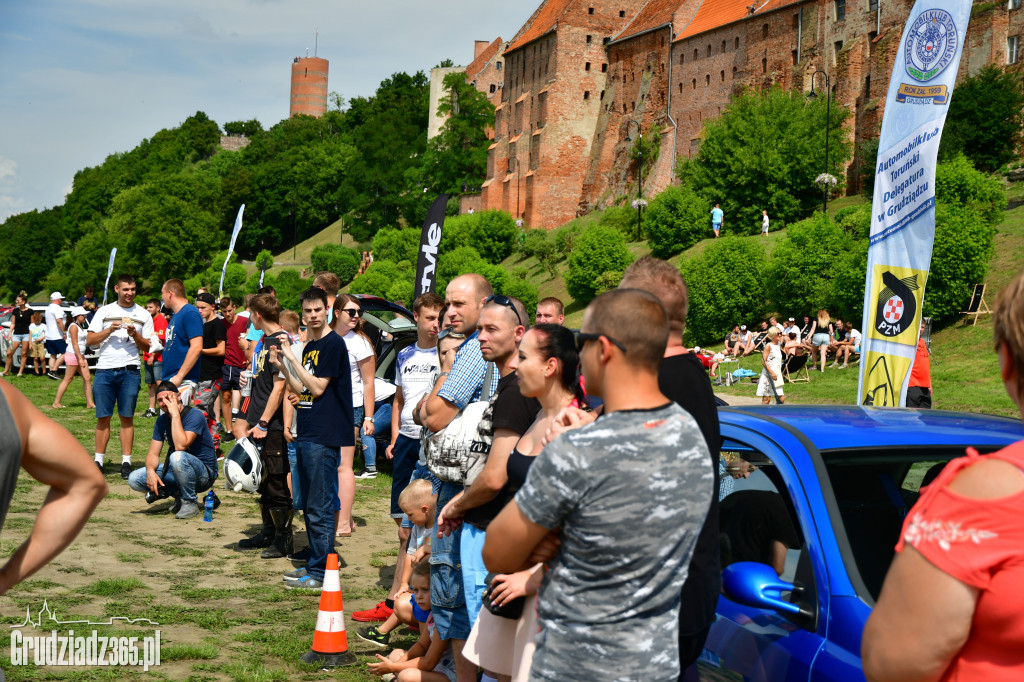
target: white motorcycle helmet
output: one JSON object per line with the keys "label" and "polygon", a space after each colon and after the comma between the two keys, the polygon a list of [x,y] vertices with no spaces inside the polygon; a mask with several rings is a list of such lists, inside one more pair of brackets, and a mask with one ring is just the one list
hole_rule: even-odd
{"label": "white motorcycle helmet", "polygon": [[260,452],[256,445],[247,437],[238,438],[234,446],[224,459],[223,465],[226,482],[226,488],[236,492],[245,491],[251,493],[255,493],[262,482],[265,474]]}

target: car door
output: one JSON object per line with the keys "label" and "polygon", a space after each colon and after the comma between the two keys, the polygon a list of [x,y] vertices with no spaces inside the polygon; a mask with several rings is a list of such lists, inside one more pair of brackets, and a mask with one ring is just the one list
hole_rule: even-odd
{"label": "car door", "polygon": [[720,597],[715,620],[698,664],[699,680],[809,680],[816,656],[824,643],[823,631],[827,623],[827,579],[817,551],[818,533],[810,513],[804,488],[793,462],[776,443],[759,433],[723,424],[723,464],[726,468],[720,491],[720,531],[723,569],[740,562],[756,562],[772,566],[772,575],[801,586],[797,595],[782,592],[781,599],[802,605],[803,615],[785,615],[778,610],[744,605],[724,595]]}

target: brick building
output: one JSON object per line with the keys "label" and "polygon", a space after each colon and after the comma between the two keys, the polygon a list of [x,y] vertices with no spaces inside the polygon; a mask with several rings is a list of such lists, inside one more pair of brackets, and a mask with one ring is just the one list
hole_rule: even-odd
{"label": "brick building", "polygon": [[328,87],[328,72],[329,62],[325,59],[308,56],[304,58],[294,57],[291,70],[290,117],[299,114],[321,117],[327,110]]}
{"label": "brick building", "polygon": [[[699,147],[704,122],[721,114],[738,91],[775,86],[810,92],[812,75],[816,90],[824,90],[826,73],[835,103],[853,112],[845,132],[855,144],[877,138],[893,65],[912,0],[753,0],[568,0],[545,0],[503,50],[504,74],[493,94],[497,98],[496,129],[481,199],[482,208],[503,208],[532,226],[552,228],[580,214],[635,194],[638,167],[630,156],[637,131],[661,136],[657,159],[645,159],[644,196],[652,196],[671,183],[676,158],[692,156]],[[1020,38],[1024,33],[1024,15],[1020,0],[1006,0],[974,6],[958,76],[975,73],[988,64],[1021,66]],[[857,155],[847,170],[848,189],[858,190]]]}

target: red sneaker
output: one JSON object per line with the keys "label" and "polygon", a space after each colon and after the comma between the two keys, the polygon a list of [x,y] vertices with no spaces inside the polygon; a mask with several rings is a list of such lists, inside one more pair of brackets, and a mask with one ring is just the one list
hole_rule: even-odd
{"label": "red sneaker", "polygon": [[353,612],[351,616],[353,620],[363,622],[384,621],[393,614],[393,609],[387,607],[384,600],[372,608],[368,610]]}

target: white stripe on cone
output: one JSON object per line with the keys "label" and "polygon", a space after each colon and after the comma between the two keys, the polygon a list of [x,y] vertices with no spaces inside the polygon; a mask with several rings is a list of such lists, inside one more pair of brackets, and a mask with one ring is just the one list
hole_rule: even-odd
{"label": "white stripe on cone", "polygon": [[346,630],[345,625],[344,613],[340,611],[334,612],[329,612],[319,611],[315,630],[322,632],[343,632]]}
{"label": "white stripe on cone", "polygon": [[341,592],[340,583],[340,576],[338,570],[327,570],[324,575],[322,588],[322,592]]}

